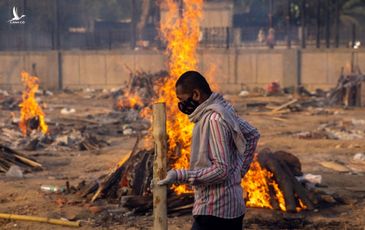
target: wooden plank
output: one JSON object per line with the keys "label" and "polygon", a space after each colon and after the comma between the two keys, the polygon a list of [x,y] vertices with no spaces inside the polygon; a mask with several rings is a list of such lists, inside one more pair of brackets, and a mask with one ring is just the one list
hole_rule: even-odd
{"label": "wooden plank", "polygon": [[338,172],[347,172],[352,171],[349,168],[344,165],[338,163],[333,161],[321,161],[323,162],[319,162],[323,167],[328,168],[334,170]]}
{"label": "wooden plank", "polygon": [[292,112],[288,109],[284,109],[286,110],[275,111],[277,112],[270,111],[258,112],[249,112],[246,114],[251,115],[265,115],[269,116],[278,115],[278,116],[284,114]]}
{"label": "wooden plank", "polygon": [[42,165],[39,163],[34,161],[22,156],[15,154],[16,159],[17,158],[24,163],[33,167],[36,168],[42,169]]}
{"label": "wooden plank", "polygon": [[296,103],[297,101],[298,103],[298,99],[294,99],[280,106],[275,108],[275,109],[272,110],[273,113],[274,111],[274,113],[279,111],[287,107]]}

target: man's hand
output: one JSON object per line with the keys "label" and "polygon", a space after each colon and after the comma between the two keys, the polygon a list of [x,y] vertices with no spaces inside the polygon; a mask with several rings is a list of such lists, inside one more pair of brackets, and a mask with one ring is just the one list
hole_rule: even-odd
{"label": "man's hand", "polygon": [[176,171],[172,169],[173,170],[168,171],[165,179],[159,181],[158,180],[157,185],[163,186],[161,185],[167,185],[175,183],[177,180],[177,173]]}

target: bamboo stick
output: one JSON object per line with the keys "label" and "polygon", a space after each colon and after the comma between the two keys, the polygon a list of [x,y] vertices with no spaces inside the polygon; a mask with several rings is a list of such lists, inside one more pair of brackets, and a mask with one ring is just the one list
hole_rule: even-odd
{"label": "bamboo stick", "polygon": [[15,157],[19,159],[21,161],[28,165],[33,166],[31,167],[42,169],[42,165],[39,163],[29,159],[20,155],[16,154],[15,153]]}
{"label": "bamboo stick", "polygon": [[155,153],[153,167],[153,217],[154,221],[153,230],[167,230],[167,186],[160,186],[156,185],[156,182],[165,178],[166,174],[166,165],[167,145],[166,122],[166,110],[165,103],[155,103],[153,106],[153,135],[155,143]]}
{"label": "bamboo stick", "polygon": [[80,222],[78,221],[72,221],[56,219],[47,218],[47,217],[28,216],[24,215],[8,214],[4,213],[0,213],[0,218],[5,219],[16,220],[29,221],[46,223],[58,225],[60,225],[72,227],[80,227]]}

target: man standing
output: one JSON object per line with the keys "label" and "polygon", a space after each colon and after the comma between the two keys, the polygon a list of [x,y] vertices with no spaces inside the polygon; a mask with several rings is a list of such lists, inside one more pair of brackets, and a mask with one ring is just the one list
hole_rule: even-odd
{"label": "man standing", "polygon": [[209,85],[204,77],[199,73],[195,71],[189,71],[182,74],[176,83],[176,93],[179,100],[178,106],[180,111],[188,115],[191,122],[195,123],[192,136],[192,141],[190,159],[190,169],[173,169],[168,172],[166,178],[158,182],[158,185],[166,185],[174,183],[184,183],[192,185],[194,189],[194,203],[193,212],[194,220],[192,228],[194,230],[216,229],[241,230],[243,218],[246,211],[241,184],[242,179],[248,170],[260,135],[256,128],[253,127],[238,116],[231,104],[225,101],[221,95],[212,92]]}

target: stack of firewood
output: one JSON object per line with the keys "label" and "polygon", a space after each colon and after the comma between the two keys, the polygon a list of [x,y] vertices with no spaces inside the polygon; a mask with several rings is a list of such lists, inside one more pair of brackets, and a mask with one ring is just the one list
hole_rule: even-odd
{"label": "stack of firewood", "polygon": [[339,79],[336,87],[330,91],[328,98],[328,102],[330,105],[334,105],[357,106],[365,106],[365,75],[359,74],[352,74],[347,76],[341,75]]}
{"label": "stack of firewood", "polygon": [[[283,194],[285,202],[286,210],[288,212],[296,212],[296,207],[298,207],[299,199],[301,200],[308,210],[312,210],[318,202],[317,198],[300,183],[295,177],[302,176],[300,160],[292,154],[284,151],[272,152],[270,149],[266,148],[259,152],[257,157],[259,162],[262,167],[268,170],[274,174],[274,178]],[[275,209],[279,209],[278,207],[279,205],[275,199],[271,199],[270,201]]]}
{"label": "stack of firewood", "polygon": [[24,172],[35,170],[42,170],[42,165],[34,160],[28,157],[21,153],[7,147],[1,144],[0,145],[0,172],[4,172],[5,173],[9,170],[12,165],[16,165],[20,167]]}
{"label": "stack of firewood", "polygon": [[[134,106],[137,108],[147,106],[151,104],[153,98],[156,98],[157,96],[156,88],[163,84],[167,78],[168,74],[166,71],[162,71],[154,73],[152,73],[141,71],[137,71],[130,74],[130,78],[127,84],[126,88],[121,94],[117,95],[115,103],[114,108],[118,110],[121,109],[119,105],[119,101],[128,100],[129,97],[137,97],[141,99],[142,105]],[[126,108],[129,109],[136,109],[134,108]]]}
{"label": "stack of firewood", "polygon": [[[116,167],[97,181],[92,182],[84,187],[80,192],[81,196],[92,202],[98,199],[118,200],[122,206],[134,211],[136,213],[144,213],[152,211],[152,196],[150,186],[152,175],[152,167],[154,152],[153,150],[142,150],[137,152],[136,147],[138,143],[136,143],[127,160],[122,164]],[[274,178],[283,194],[287,212],[296,212],[299,205],[299,198],[309,211],[318,204],[317,198],[298,181],[295,176],[302,176],[301,165],[298,158],[291,154],[283,151],[272,152],[268,149],[264,149],[258,153],[257,158],[261,166],[273,173]],[[168,190],[167,202],[168,213],[183,214],[190,212],[192,208],[193,198],[193,194],[184,194],[178,195],[172,190]],[[275,194],[273,194],[272,205],[274,209],[280,209],[275,201]]]}

